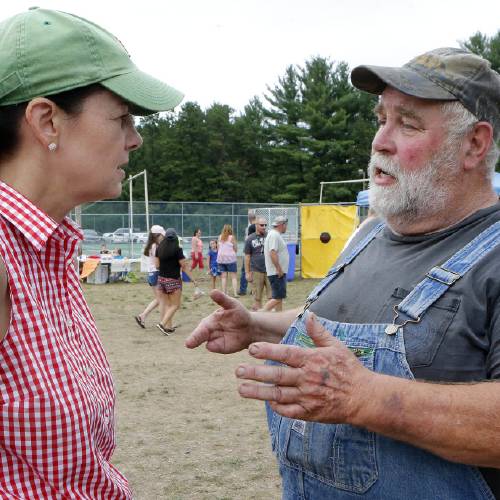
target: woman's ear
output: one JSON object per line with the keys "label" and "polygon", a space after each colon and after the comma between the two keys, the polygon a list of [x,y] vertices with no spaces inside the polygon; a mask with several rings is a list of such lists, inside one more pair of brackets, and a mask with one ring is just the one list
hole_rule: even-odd
{"label": "woman's ear", "polygon": [[493,141],[493,129],[490,123],[482,121],[475,124],[470,132],[466,136],[464,143],[465,148],[464,149],[464,168],[467,170],[475,169],[483,163],[484,159],[490,148]]}
{"label": "woman's ear", "polygon": [[31,100],[26,107],[25,116],[26,122],[32,133],[44,149],[54,151],[57,147],[60,130],[58,126],[59,120],[59,116],[62,112],[55,103],[48,99],[42,97],[38,97]]}

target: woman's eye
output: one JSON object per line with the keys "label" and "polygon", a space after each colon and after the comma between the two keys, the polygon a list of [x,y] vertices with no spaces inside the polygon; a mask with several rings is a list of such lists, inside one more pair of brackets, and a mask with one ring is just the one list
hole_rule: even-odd
{"label": "woman's eye", "polygon": [[120,118],[122,122],[122,125],[127,126],[133,123],[133,118],[131,114],[129,113],[126,114],[121,116]]}

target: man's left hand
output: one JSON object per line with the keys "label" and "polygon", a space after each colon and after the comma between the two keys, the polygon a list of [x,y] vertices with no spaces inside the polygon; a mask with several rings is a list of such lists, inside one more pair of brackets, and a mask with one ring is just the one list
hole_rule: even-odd
{"label": "man's left hand", "polygon": [[315,343],[316,348],[305,348],[289,345],[260,342],[249,345],[249,352],[255,359],[265,359],[279,362],[287,366],[248,365],[244,364],[239,366],[236,371],[236,376],[241,379],[264,382],[260,384],[244,382],[239,386],[239,392],[242,397],[269,401],[272,409],[285,417],[328,423],[354,422],[362,405],[369,403],[369,386],[377,375],[364,367],[350,350],[341,342],[329,334],[311,313],[306,322],[307,333]]}

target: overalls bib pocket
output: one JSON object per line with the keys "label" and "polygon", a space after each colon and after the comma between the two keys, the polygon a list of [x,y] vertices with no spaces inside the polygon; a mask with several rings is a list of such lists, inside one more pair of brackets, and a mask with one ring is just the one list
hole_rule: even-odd
{"label": "overalls bib pocket", "polygon": [[[403,327],[406,356],[409,365],[416,368],[428,366],[432,364],[440,346],[448,329],[452,323],[460,305],[460,299],[447,296],[441,298],[428,308],[419,323],[409,322]],[[387,320],[393,313],[393,307],[401,302],[408,296],[409,292],[401,288],[396,288],[386,306],[382,317]],[[402,312],[396,323],[401,323],[408,319]]]}
{"label": "overalls bib pocket", "polygon": [[[368,490],[376,481],[378,477],[376,454],[376,439],[375,434],[364,429],[345,424],[323,424],[285,418],[275,414],[271,426],[274,437],[274,450],[283,464],[302,471],[327,484],[346,491],[362,493]],[[348,346],[367,368],[373,369],[375,351],[373,347],[353,339]],[[300,344],[301,328],[293,327],[283,342]],[[337,338],[343,338],[342,325],[336,324],[335,329]],[[324,327],[328,327],[329,322],[319,318]]]}

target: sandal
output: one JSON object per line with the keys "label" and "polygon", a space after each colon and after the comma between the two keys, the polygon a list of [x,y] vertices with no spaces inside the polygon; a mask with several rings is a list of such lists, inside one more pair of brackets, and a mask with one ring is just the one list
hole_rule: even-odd
{"label": "sandal", "polygon": [[141,328],[145,329],[145,322],[139,317],[141,316],[134,316],[134,318],[137,323]]}
{"label": "sandal", "polygon": [[160,323],[156,325],[157,327],[164,335],[169,336],[170,334],[175,332],[175,329],[171,328],[167,328],[162,325]]}

